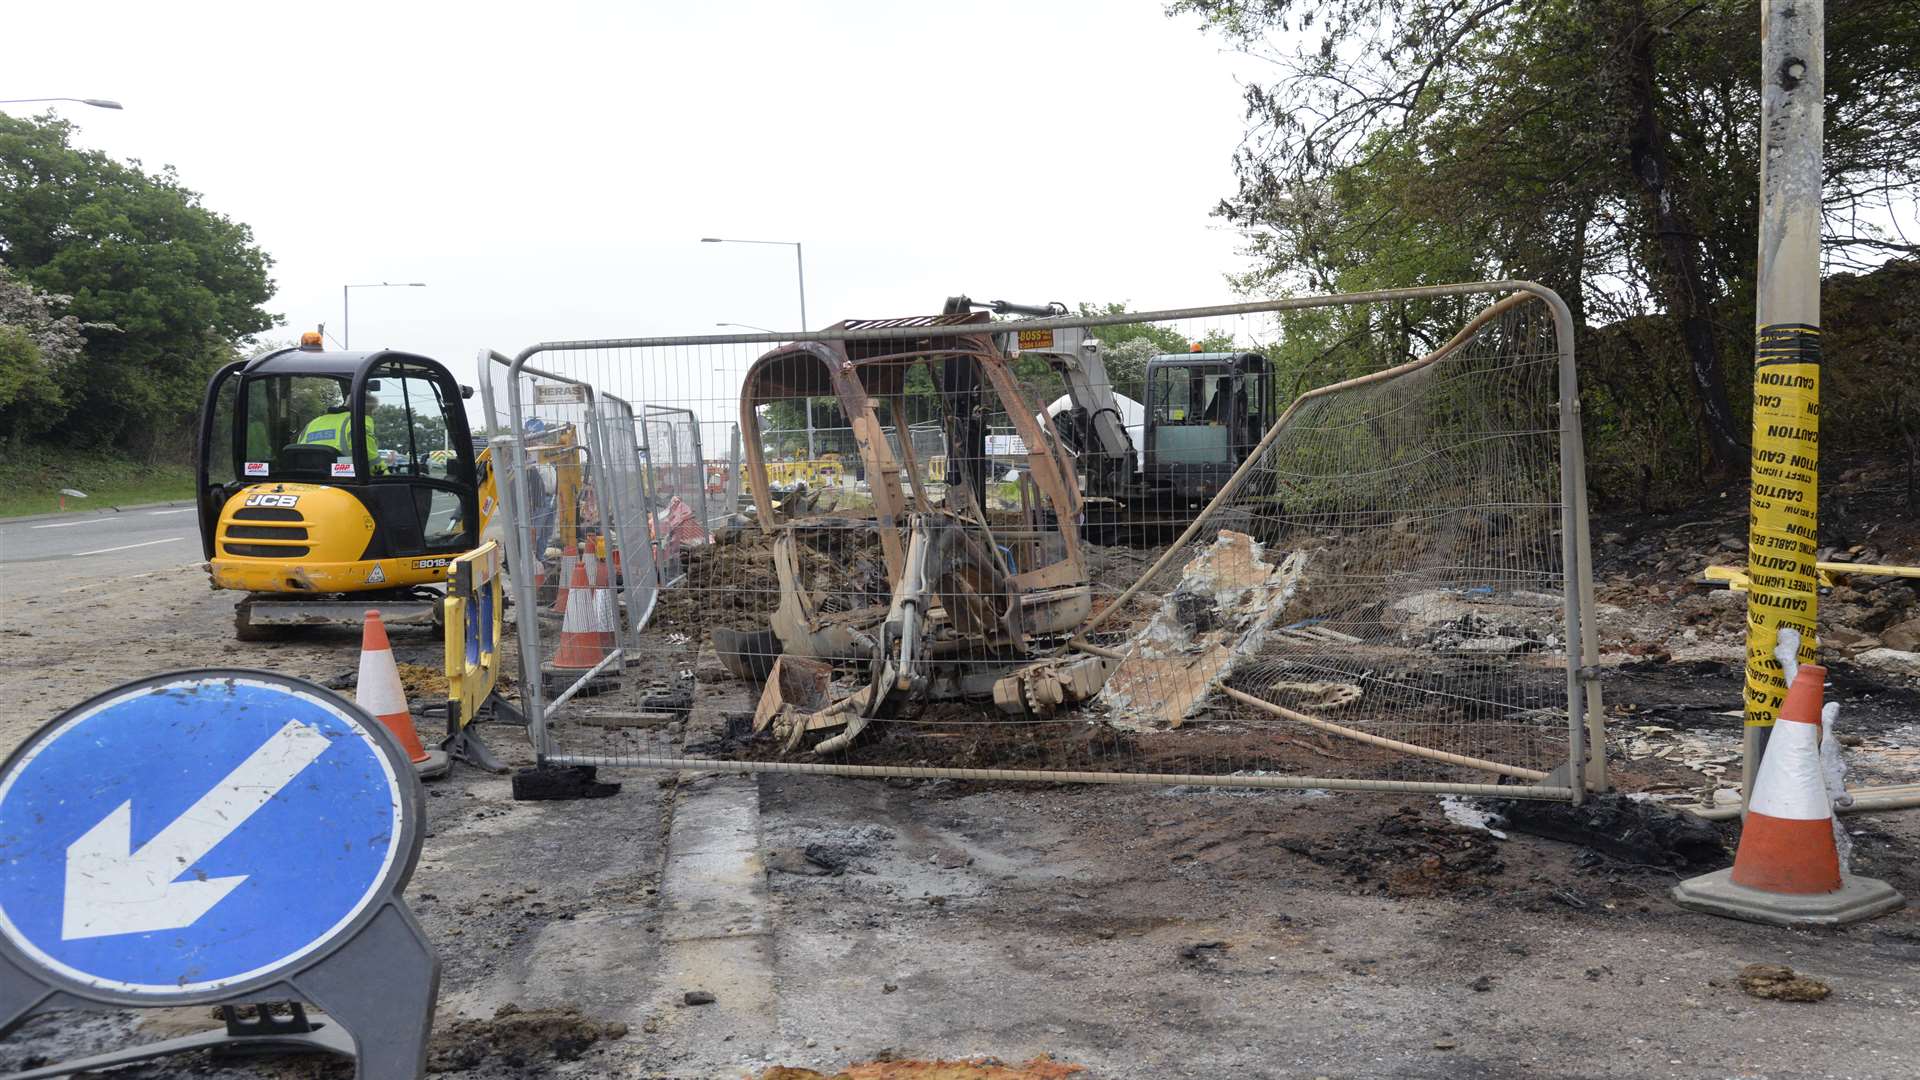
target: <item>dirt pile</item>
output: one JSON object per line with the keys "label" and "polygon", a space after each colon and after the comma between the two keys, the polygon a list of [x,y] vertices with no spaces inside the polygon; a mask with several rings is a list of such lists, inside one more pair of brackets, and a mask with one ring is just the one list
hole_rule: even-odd
{"label": "dirt pile", "polygon": [[1494,802],[1505,828],[1597,850],[1611,857],[1631,864],[1689,870],[1706,870],[1728,865],[1724,842],[1712,824],[1693,815],[1614,793],[1590,797],[1582,805],[1519,799]]}
{"label": "dirt pile", "polygon": [[[684,582],[660,594],[653,625],[700,640],[713,626],[748,631],[764,629],[780,601],[774,558],[774,536],[752,528],[727,534],[715,543],[684,548],[681,556],[686,575]],[[880,552],[878,533],[869,522],[833,520],[796,528],[802,585],[821,594],[821,607],[828,612],[887,603],[891,594]]]}
{"label": "dirt pile", "polygon": [[1823,981],[1795,973],[1792,968],[1784,965],[1757,963],[1744,966],[1738,977],[1738,984],[1745,993],[1756,998],[1797,1002],[1813,1002],[1823,1000],[1831,994],[1831,987]]}
{"label": "dirt pile", "polygon": [[576,1060],[598,1040],[623,1038],[629,1029],[622,1023],[601,1024],[583,1018],[576,1008],[522,1010],[512,1002],[501,1006],[490,1019],[458,1019],[432,1033],[427,1064],[428,1073],[441,1073],[501,1066],[503,1075],[530,1075],[543,1062]]}
{"label": "dirt pile", "polygon": [[1318,842],[1282,841],[1282,846],[1322,866],[1342,872],[1355,885],[1396,898],[1465,897],[1484,895],[1489,889],[1488,880],[1505,871],[1496,840],[1485,832],[1471,830],[1428,816],[1416,808],[1406,806],[1377,824],[1365,823],[1341,836]]}

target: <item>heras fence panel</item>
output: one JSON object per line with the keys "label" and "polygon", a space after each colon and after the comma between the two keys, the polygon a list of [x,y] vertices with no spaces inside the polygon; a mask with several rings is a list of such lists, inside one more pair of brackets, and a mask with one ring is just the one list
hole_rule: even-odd
{"label": "heras fence panel", "polygon": [[706,522],[706,473],[701,421],[690,409],[649,404],[644,405],[644,419],[640,427],[643,459],[647,464],[652,488],[663,501],[681,500],[700,522]]}
{"label": "heras fence panel", "polygon": [[[514,362],[496,352],[481,353],[479,375],[489,432],[489,455],[501,524],[488,533],[503,540],[514,603],[512,634],[520,659],[519,682],[523,705],[549,712],[575,697],[617,682],[652,609],[660,578],[649,536],[651,499],[640,462],[632,404],[581,379]],[[529,729],[537,753],[545,753],[546,727],[530,715]]]}
{"label": "heras fence panel", "polygon": [[[545,762],[652,768],[714,767],[835,774],[1470,793],[1573,800],[1604,782],[1591,593],[1572,345],[1565,305],[1542,287],[1505,281],[1117,315],[996,321],[979,312],[844,322],[822,332],[574,342],[537,346],[521,356],[611,393],[709,418],[737,415],[750,485],[742,520],[672,540],[679,566],[608,693],[534,710]],[[750,679],[760,707],[736,737],[689,755],[620,744],[580,718],[646,713],[681,695],[693,670]],[[782,439],[810,419],[815,453],[824,432],[847,431],[853,481],[783,484]]]}

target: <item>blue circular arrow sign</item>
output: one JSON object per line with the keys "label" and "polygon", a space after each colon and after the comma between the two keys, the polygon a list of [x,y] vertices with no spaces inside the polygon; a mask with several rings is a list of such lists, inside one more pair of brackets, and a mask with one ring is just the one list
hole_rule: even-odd
{"label": "blue circular arrow sign", "polygon": [[389,734],[357,707],[313,684],[263,672],[231,670],[184,672],[150,678],[108,692],[59,716],[16,750],[0,773],[0,934],[13,951],[58,982],[110,997],[203,996],[261,984],[319,958],[405,881],[420,840],[411,820],[418,784]]}

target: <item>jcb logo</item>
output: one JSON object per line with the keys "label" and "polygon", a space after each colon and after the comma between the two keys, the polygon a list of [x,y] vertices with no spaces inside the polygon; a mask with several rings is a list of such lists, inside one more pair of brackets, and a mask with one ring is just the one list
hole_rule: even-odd
{"label": "jcb logo", "polygon": [[245,500],[244,505],[251,507],[256,506],[264,507],[291,508],[296,507],[299,495],[277,494],[251,494]]}

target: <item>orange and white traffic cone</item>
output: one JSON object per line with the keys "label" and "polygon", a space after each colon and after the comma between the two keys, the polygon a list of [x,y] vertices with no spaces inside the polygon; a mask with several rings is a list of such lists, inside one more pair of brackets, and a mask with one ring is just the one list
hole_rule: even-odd
{"label": "orange and white traffic cone", "polygon": [[573,579],[574,569],[579,561],[578,547],[569,544],[565,549],[560,566],[555,599],[548,613],[557,616],[564,616],[568,607],[570,591],[570,583]]}
{"label": "orange and white traffic cone", "polygon": [[598,544],[599,552],[594,571],[594,593],[598,607],[597,616],[601,624],[617,637],[619,622],[618,596],[613,586],[613,578],[610,568],[611,560],[607,558],[605,541],[603,537]]}
{"label": "orange and white traffic cone", "polygon": [[[589,566],[592,556],[590,548],[575,565],[568,591],[573,594],[569,602],[555,654],[541,669],[550,693],[557,694],[604,661],[614,646],[615,638],[614,628],[605,621],[603,605],[596,598],[597,591],[590,583]],[[611,675],[604,671],[579,689],[578,694],[589,694],[608,688],[616,672]]]}
{"label": "orange and white traffic cone", "polygon": [[415,728],[386,630],[377,610],[367,610],[364,617],[362,649],[354,694],[357,703],[382,723],[397,739],[407,754],[415,772],[424,780],[446,775],[450,768],[450,759],[444,751],[427,749],[422,743]]}
{"label": "orange and white traffic cone", "polygon": [[1733,868],[1681,882],[1671,893],[1681,906],[1734,918],[1785,926],[1842,925],[1902,907],[1905,898],[1885,882],[1846,874],[1840,867],[1833,831],[1832,810],[1820,759],[1821,705],[1826,669],[1817,665],[1799,665],[1757,771]]}

